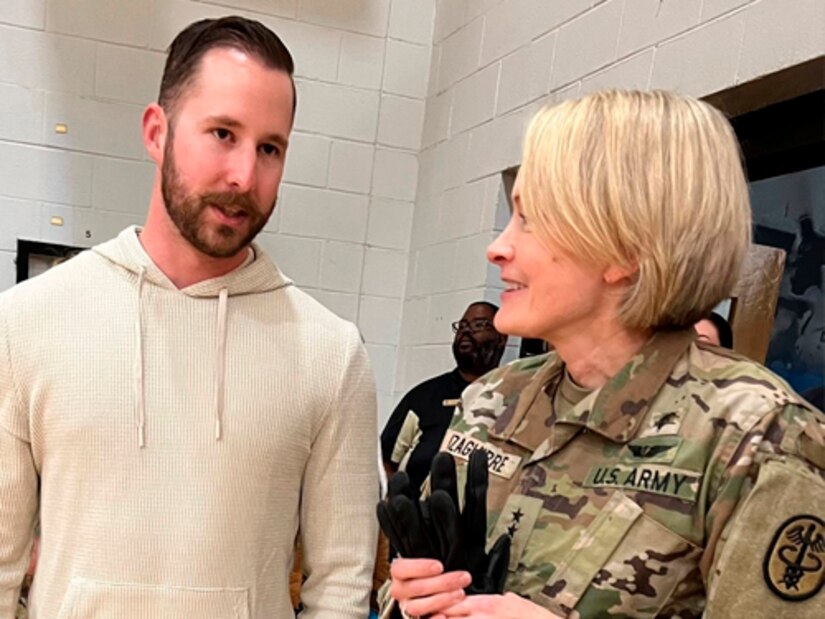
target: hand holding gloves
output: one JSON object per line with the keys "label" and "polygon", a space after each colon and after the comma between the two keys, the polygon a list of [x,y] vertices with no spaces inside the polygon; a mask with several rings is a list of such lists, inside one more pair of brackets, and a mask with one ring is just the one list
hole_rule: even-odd
{"label": "hand holding gloves", "polygon": [[395,474],[390,480],[387,500],[378,504],[377,510],[380,526],[394,547],[403,558],[432,558],[442,562],[445,571],[466,570],[472,575],[472,582],[466,589],[467,594],[502,593],[507,573],[511,538],[505,534],[499,537],[493,545],[489,553],[485,552],[487,528],[486,499],[488,485],[487,450],[479,449],[470,455],[464,492],[464,510],[459,508],[457,475],[453,458],[444,451],[436,455],[431,466],[430,481],[431,495],[419,501],[416,490],[411,487],[408,476],[403,471]]}

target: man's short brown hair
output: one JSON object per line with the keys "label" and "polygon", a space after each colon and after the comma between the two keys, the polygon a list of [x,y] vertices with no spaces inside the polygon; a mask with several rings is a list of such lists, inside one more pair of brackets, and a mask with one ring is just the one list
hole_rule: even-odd
{"label": "man's short brown hair", "polygon": [[294,65],[290,52],[278,36],[260,22],[237,16],[230,16],[216,19],[205,19],[192,23],[176,36],[169,48],[160,87],[158,102],[168,115],[172,116],[183,92],[191,85],[197,75],[201,59],[208,51],[218,48],[233,48],[253,56],[269,68],[283,71],[290,76],[293,92],[293,119],[297,103],[293,77]]}

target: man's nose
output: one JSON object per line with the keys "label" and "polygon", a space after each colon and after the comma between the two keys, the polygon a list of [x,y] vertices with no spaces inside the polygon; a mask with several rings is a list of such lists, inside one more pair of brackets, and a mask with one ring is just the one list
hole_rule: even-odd
{"label": "man's nose", "polygon": [[256,178],[257,153],[254,149],[238,148],[231,153],[227,166],[226,181],[231,189],[239,193],[246,193],[251,191],[254,187]]}

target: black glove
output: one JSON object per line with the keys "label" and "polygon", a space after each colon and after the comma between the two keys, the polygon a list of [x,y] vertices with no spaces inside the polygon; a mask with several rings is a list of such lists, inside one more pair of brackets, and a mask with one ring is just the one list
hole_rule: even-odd
{"label": "black glove", "polygon": [[485,552],[487,533],[487,510],[486,501],[488,486],[488,451],[480,449],[471,453],[467,467],[467,476],[464,497],[464,508],[461,514],[461,529],[462,545],[466,554],[466,569],[472,576],[472,582],[465,590],[468,594],[503,593],[510,555],[511,538],[505,534],[501,535],[493,545],[489,553]]}
{"label": "black glove", "polygon": [[469,594],[502,593],[509,563],[510,537],[504,534],[496,541],[489,554],[485,552],[487,520],[486,515],[486,499],[488,480],[486,450],[477,450],[471,454],[468,464],[464,511],[459,510],[456,472],[453,458],[445,452],[438,453],[432,463],[430,478],[431,495],[422,501],[416,500],[407,475],[401,471],[390,479],[388,501],[379,503],[377,510],[380,527],[403,558],[435,558],[443,564],[445,571],[467,570],[472,575],[472,583],[464,590]]}
{"label": "black glove", "polygon": [[388,495],[386,501],[378,503],[377,513],[380,526],[387,537],[394,552],[405,558],[436,558],[440,560],[442,553],[438,551],[430,518],[428,500],[419,502],[416,492],[411,486],[408,475],[403,470],[390,477],[388,488]]}

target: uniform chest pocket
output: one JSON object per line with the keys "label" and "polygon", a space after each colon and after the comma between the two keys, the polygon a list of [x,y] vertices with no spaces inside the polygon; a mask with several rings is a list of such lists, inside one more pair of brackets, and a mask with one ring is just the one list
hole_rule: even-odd
{"label": "uniform chest pocket", "polygon": [[614,616],[653,617],[671,597],[674,590],[696,565],[702,550],[644,513],[641,507],[621,491],[617,490],[587,528],[582,530],[577,540],[563,558],[535,600],[543,606],[565,616],[574,608],[584,617]]}

